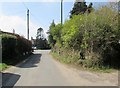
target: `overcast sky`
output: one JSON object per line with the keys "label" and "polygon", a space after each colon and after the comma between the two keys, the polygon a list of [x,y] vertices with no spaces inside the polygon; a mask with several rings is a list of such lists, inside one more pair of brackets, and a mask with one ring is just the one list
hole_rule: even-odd
{"label": "overcast sky", "polygon": [[[27,24],[26,19],[26,15],[27,7],[30,11],[30,39],[31,37],[35,38],[36,36],[37,30],[40,26],[41,27],[44,29],[44,32],[47,32],[52,21],[53,19],[55,22],[56,23],[60,23],[60,2],[56,0],[47,0],[47,3],[46,0],[34,0],[34,2],[29,0],[24,0],[24,2],[21,0],[17,1],[12,0],[4,1],[1,0],[0,3],[0,29],[4,30],[2,31],[12,32],[13,30],[14,29],[16,33],[21,35],[25,37],[27,36],[27,32],[26,25]],[[64,2],[63,7],[63,16],[64,22],[67,19],[69,19],[69,13],[73,6],[74,2],[74,0],[69,0],[69,2],[67,1]],[[95,0],[86,0],[86,2],[89,1],[87,4],[89,4],[89,2],[94,2],[93,5],[96,9],[98,7],[100,3],[98,2],[96,5]],[[101,0],[101,2],[105,2],[112,1],[114,0]],[[27,1],[29,2],[26,2]],[[38,1],[40,2],[37,2]]]}

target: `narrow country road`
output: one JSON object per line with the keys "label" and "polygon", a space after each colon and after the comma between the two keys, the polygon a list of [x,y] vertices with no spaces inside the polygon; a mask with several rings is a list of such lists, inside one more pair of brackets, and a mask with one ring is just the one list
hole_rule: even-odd
{"label": "narrow country road", "polygon": [[89,72],[87,71],[77,71],[79,70],[72,68],[67,67],[69,66],[65,66],[62,64],[53,59],[52,58],[49,54],[50,50],[36,50],[32,56],[31,56],[27,59],[21,63],[6,70],[2,72],[3,76],[3,82],[2,80],[3,86],[117,86],[118,84],[118,76],[117,72],[110,73],[101,73],[101,74]]}

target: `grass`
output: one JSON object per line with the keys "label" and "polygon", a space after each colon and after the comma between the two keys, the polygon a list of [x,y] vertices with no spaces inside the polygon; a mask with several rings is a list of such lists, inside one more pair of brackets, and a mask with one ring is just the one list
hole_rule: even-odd
{"label": "grass", "polygon": [[69,64],[67,60],[65,60],[65,58],[61,56],[56,53],[50,52],[50,53],[53,57],[54,58],[60,62],[62,63]]}
{"label": "grass", "polygon": [[27,58],[32,54],[27,54],[29,55],[20,55],[11,59],[7,59],[2,62],[4,63],[0,63],[0,71],[2,71],[6,69],[11,66],[14,66]]}
{"label": "grass", "polygon": [[9,67],[8,65],[4,63],[0,63],[0,71],[4,70]]}
{"label": "grass", "polygon": [[95,72],[96,72],[109,73],[113,72],[114,70],[115,72],[115,69],[107,67],[104,67],[104,66],[100,68],[98,67],[96,67],[92,68],[94,67],[90,68],[86,68],[87,70]]}
{"label": "grass", "polygon": [[[51,52],[50,53],[53,57],[55,59],[64,64],[66,64],[72,67],[74,67],[78,69],[79,70],[86,70],[94,72],[98,72],[101,73],[99,72],[104,73],[110,73],[116,71],[115,69],[110,67],[106,67],[102,66],[101,68],[97,67],[93,67],[89,68],[87,67],[83,67],[79,64],[72,63],[67,60],[66,59],[66,58],[61,55],[56,54],[58,53]],[[67,59],[68,59],[68,58],[67,57]]]}

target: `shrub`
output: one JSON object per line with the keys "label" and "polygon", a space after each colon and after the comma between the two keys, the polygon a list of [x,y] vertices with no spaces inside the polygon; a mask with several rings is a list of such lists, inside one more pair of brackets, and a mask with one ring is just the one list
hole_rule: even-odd
{"label": "shrub", "polygon": [[7,60],[11,60],[11,59],[16,57],[17,56],[30,53],[32,50],[32,45],[31,41],[28,40],[20,36],[15,34],[7,33],[5,32],[4,34],[4,32],[0,34],[0,36],[2,40],[2,54],[3,62]]}
{"label": "shrub", "polygon": [[[64,49],[62,52],[64,52],[63,56],[65,55],[64,61],[74,62],[80,63],[87,67],[93,67],[97,66],[100,67],[104,65],[105,66],[109,66],[116,67],[120,66],[120,59],[119,61],[120,55],[120,44],[117,42],[120,41],[120,28],[118,24],[118,17],[120,17],[120,16],[115,9],[112,9],[106,6],[101,8],[96,11],[89,13],[91,14],[84,13],[86,14],[72,16],[72,18],[66,21],[63,25],[62,29],[55,30],[55,26],[53,31],[57,31],[56,34],[51,36],[56,39],[59,37],[55,35],[61,35],[61,45]],[[61,54],[61,47],[58,45],[58,41],[57,40],[55,45],[54,43],[54,47],[56,52],[59,51],[60,56]],[[59,33],[58,31],[61,31],[60,34]],[[80,54],[76,54],[76,52],[78,53]],[[66,61],[65,59],[66,57]]]}
{"label": "shrub", "polygon": [[2,37],[2,58],[6,59],[11,58],[16,55],[15,49],[16,45],[16,36],[12,35],[5,34],[1,34],[0,37]]}

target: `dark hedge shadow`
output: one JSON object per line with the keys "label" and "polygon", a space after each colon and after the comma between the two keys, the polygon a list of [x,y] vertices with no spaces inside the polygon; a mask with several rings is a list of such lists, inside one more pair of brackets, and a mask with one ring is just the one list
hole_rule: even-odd
{"label": "dark hedge shadow", "polygon": [[19,80],[20,76],[19,74],[7,73],[1,73],[0,71],[0,74],[2,74],[2,88],[6,88],[7,87],[11,88],[15,85],[18,80]]}
{"label": "dark hedge shadow", "polygon": [[22,55],[16,55],[13,57],[3,58],[2,56],[2,63],[6,63],[5,64],[14,66],[27,58],[32,55],[34,54],[32,53],[28,53],[30,54]]}
{"label": "dark hedge shadow", "polygon": [[25,61],[21,64],[16,67],[25,68],[37,67],[37,64],[40,62],[42,54],[34,54]]}

